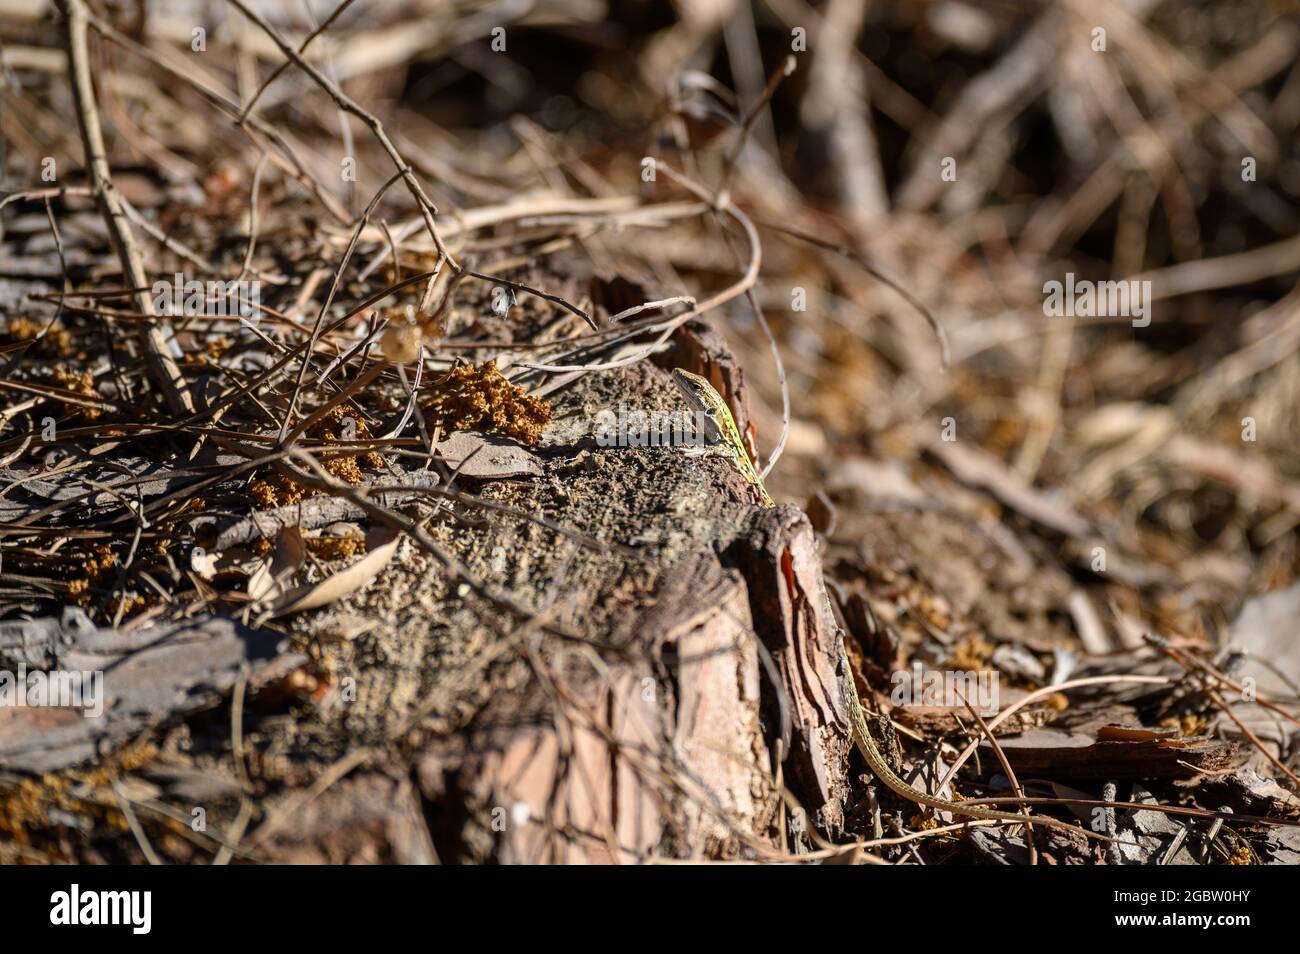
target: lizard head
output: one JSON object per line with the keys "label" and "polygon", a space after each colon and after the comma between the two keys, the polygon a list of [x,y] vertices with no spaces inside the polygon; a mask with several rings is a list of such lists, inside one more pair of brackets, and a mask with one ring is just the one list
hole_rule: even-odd
{"label": "lizard head", "polygon": [[719,417],[721,410],[718,405],[720,399],[714,389],[703,377],[679,368],[673,368],[672,373],[673,381],[682,393],[693,410],[705,420],[707,433],[706,438],[711,443],[717,443],[724,431],[723,423]]}

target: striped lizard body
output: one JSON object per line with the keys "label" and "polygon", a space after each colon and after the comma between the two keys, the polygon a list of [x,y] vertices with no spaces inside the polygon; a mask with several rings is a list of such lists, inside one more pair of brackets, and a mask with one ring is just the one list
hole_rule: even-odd
{"label": "striped lizard body", "polygon": [[[905,799],[929,807],[972,818],[1036,824],[1065,829],[1102,841],[1115,841],[1109,837],[1049,816],[1028,816],[994,810],[947,800],[916,789],[895,773],[876,745],[869,731],[865,711],[856,690],[848,661],[841,641],[840,648],[842,670],[845,675],[847,706],[855,745],[870,769],[884,785]],[[775,502],[768,493],[754,464],[749,457],[731,411],[725,401],[705,378],[679,368],[672,371],[673,379],[693,409],[707,420],[714,432],[710,439],[716,439],[741,474],[751,485],[765,507],[775,507]]]}
{"label": "striped lizard body", "polygon": [[764,507],[775,507],[775,502],[768,493],[759,474],[750,459],[733,416],[727,404],[707,380],[700,376],[679,368],[672,371],[674,382],[682,392],[694,411],[705,418],[712,433],[708,439],[716,441],[732,460],[736,468],[746,479],[760,497]]}

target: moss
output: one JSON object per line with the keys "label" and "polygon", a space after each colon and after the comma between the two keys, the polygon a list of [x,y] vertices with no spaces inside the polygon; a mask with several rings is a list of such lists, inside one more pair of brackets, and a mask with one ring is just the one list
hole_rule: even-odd
{"label": "moss", "polygon": [[468,364],[457,365],[433,383],[434,395],[422,406],[432,423],[448,429],[469,429],[481,426],[486,421],[497,430],[531,445],[536,444],[552,413],[552,405],[544,399],[527,395],[524,389],[507,381],[493,361],[476,367]]}

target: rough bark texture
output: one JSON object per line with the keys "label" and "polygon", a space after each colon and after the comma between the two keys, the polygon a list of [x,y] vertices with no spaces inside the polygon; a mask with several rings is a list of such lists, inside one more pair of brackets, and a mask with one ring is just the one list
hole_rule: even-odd
{"label": "rough bark texture", "polygon": [[[436,855],[444,862],[632,862],[654,857],[755,857],[773,853],[781,819],[780,785],[787,786],[823,832],[842,826],[848,741],[837,665],[840,634],[829,611],[814,534],[804,515],[791,506],[764,511],[724,459],[661,447],[598,447],[588,429],[601,407],[678,408],[665,371],[650,365],[588,377],[558,397],[556,418],[536,452],[545,472],[535,481],[466,482],[467,489],[607,540],[612,549],[599,554],[520,519],[457,529],[445,539],[471,568],[487,573],[573,631],[574,639],[540,637],[535,626],[490,627],[419,554],[409,554],[342,612],[379,616],[378,647],[426,667],[417,681],[408,667],[367,671],[385,705],[348,714],[407,744]],[[715,336],[698,324],[677,337],[663,363],[706,372],[723,393],[745,394],[738,370]],[[432,713],[434,730],[402,734],[390,727],[421,706]]]}
{"label": "rough bark texture", "polygon": [[[835,832],[844,826],[848,743],[837,627],[827,601],[816,537],[806,517],[792,505],[764,510],[726,457],[669,446],[605,446],[597,439],[600,410],[686,410],[666,370],[677,365],[706,375],[731,402],[743,431],[750,432],[741,371],[717,334],[693,321],[652,361],[580,377],[549,395],[555,411],[537,446],[525,449],[490,435],[454,432],[438,445],[457,490],[495,505],[436,509],[437,471],[398,470],[375,481],[391,489],[374,498],[427,524],[428,535],[472,573],[532,612],[511,612],[483,597],[407,538],[373,581],[322,608],[273,621],[200,619],[175,632],[161,627],[107,634],[51,621],[0,637],[0,655],[38,666],[106,661],[110,716],[57,727],[23,716],[0,724],[0,766],[36,772],[85,765],[100,749],[152,728],[162,756],[142,797],[158,796],[188,813],[201,806],[219,831],[236,831],[237,859],[282,861],[633,862],[654,858],[773,858],[781,830]],[[218,552],[343,521],[368,523],[361,509],[334,496],[241,515],[199,515],[192,520],[195,537]],[[235,744],[230,713],[200,714],[232,694],[244,670],[243,742]],[[244,782],[192,794],[193,775],[230,778],[247,768]]]}

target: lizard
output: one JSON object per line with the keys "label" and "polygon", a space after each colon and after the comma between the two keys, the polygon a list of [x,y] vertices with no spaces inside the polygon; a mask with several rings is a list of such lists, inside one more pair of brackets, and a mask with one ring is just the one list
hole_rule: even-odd
{"label": "lizard", "polygon": [[[922,791],[910,785],[894,771],[876,744],[869,730],[866,713],[856,688],[842,639],[839,644],[841,670],[845,675],[843,682],[853,742],[869,768],[886,787],[905,799],[930,808],[976,819],[995,820],[1060,828],[1098,840],[1112,842],[1113,838],[1049,816],[1014,814],[948,800]],[[739,472],[750,484],[765,509],[776,506],[746,449],[738,427],[727,403],[704,377],[676,367],[672,372],[673,380],[693,410],[707,421],[710,432],[706,439],[718,445]]]}

